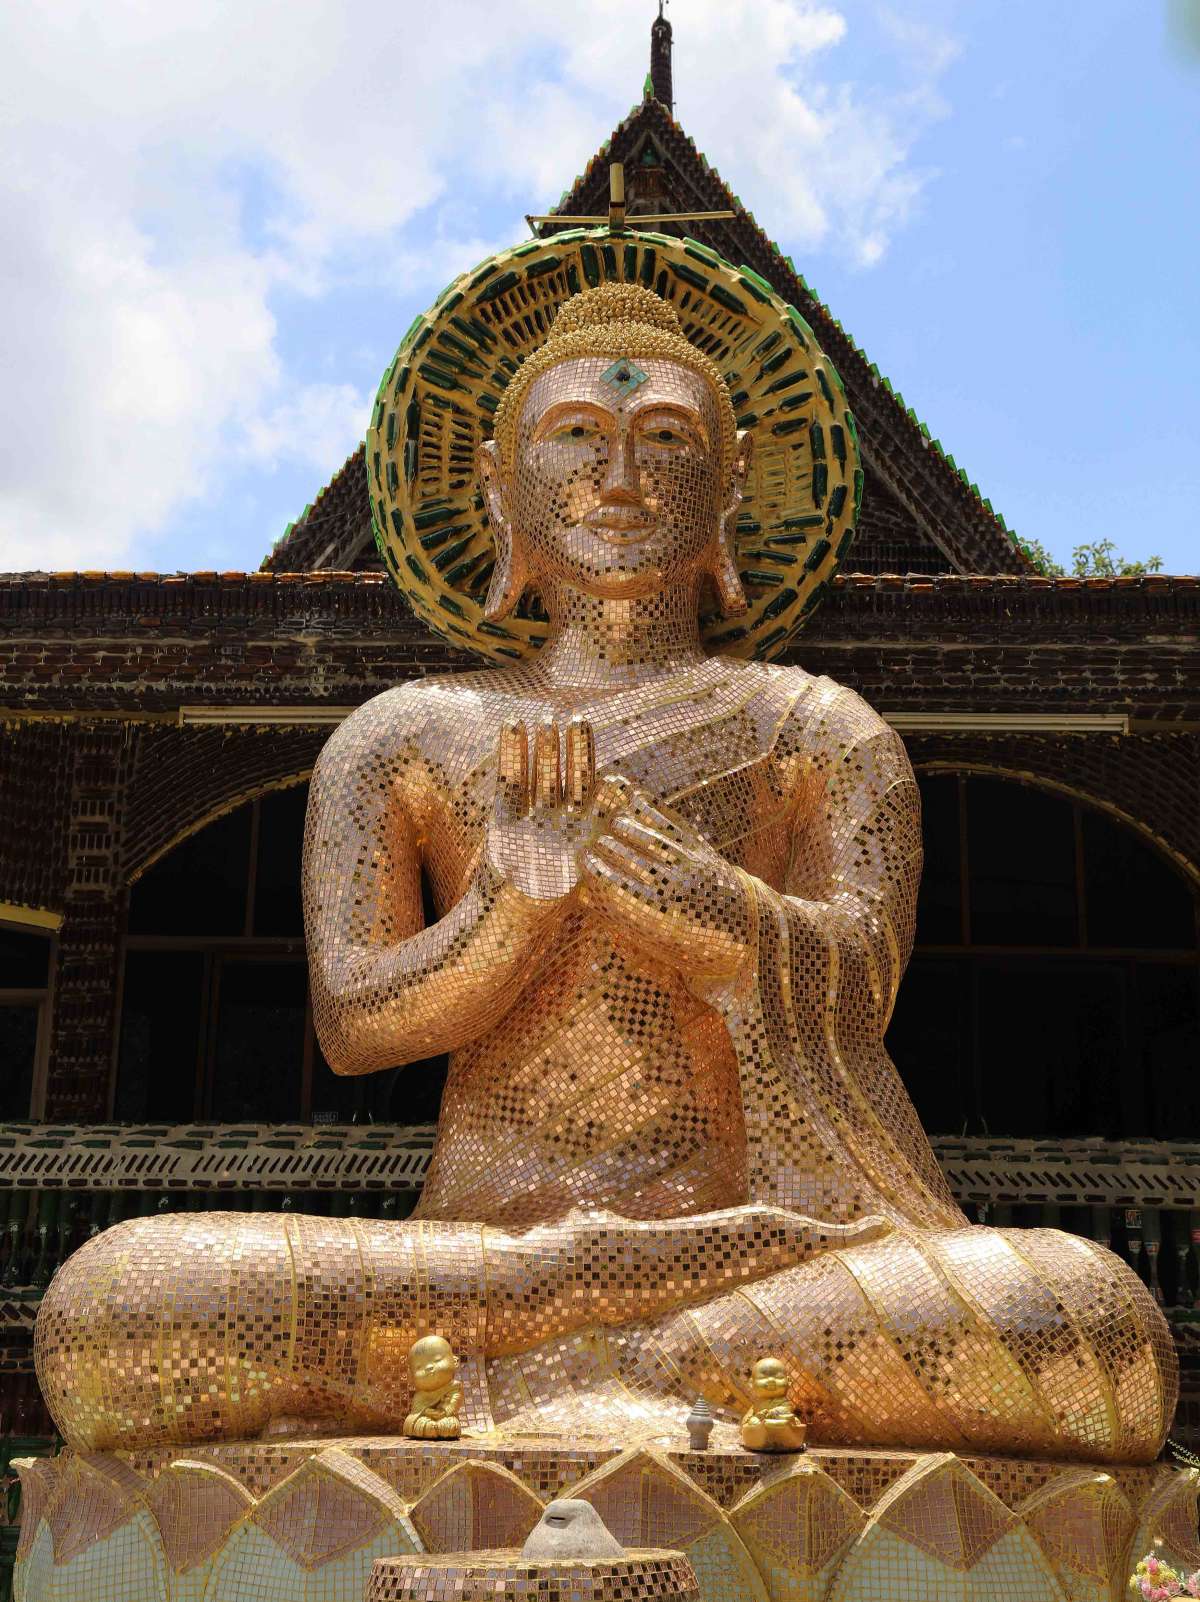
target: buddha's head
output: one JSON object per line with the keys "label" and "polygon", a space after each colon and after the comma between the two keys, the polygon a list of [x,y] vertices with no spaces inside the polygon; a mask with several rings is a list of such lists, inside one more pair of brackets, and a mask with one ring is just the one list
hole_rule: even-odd
{"label": "buddha's head", "polygon": [[457,1371],[458,1361],[448,1341],[441,1336],[433,1335],[420,1338],[412,1346],[409,1353],[410,1378],[416,1391],[435,1391],[449,1384]]}
{"label": "buddha's head", "polygon": [[785,1398],[787,1394],[789,1383],[787,1371],[781,1360],[773,1357],[765,1357],[758,1360],[753,1366],[751,1378],[753,1390],[757,1398],[763,1401],[773,1401]]}
{"label": "buddha's head", "polygon": [[547,340],[513,376],[497,412],[495,439],[482,446],[479,465],[498,552],[485,611],[493,621],[508,615],[528,584],[549,595],[564,586],[602,599],[632,599],[692,584],[709,574],[726,613],[744,609],[745,600],[732,555],[732,531],[750,460],[751,438],[737,434],[728,388],[715,364],[684,337],[675,308],[654,293],[634,285],[613,284],[577,295],[562,307]]}

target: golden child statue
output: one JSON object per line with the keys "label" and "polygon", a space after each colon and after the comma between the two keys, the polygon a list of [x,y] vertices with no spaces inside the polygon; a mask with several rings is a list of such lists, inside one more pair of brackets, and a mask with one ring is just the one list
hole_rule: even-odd
{"label": "golden child statue", "polygon": [[448,1341],[436,1334],[416,1340],[409,1353],[409,1370],[413,1391],[411,1410],[404,1420],[403,1433],[412,1439],[458,1439],[462,1428],[457,1415],[463,1400],[462,1388],[456,1378],[458,1362]]}
{"label": "golden child statue", "polygon": [[753,1366],[751,1382],[755,1400],[753,1405],[741,1419],[741,1443],[750,1450],[776,1452],[796,1452],[805,1449],[807,1435],[806,1428],[797,1417],[788,1399],[789,1379],[786,1366],[779,1358],[768,1356],[759,1359]]}
{"label": "golden child statue", "polygon": [[[304,877],[314,1017],[328,1062],[347,1075],[452,1054],[432,1167],[412,1221],[241,1214],[152,1216],[123,1223],[80,1248],[49,1288],[36,1329],[40,1379],[63,1436],[78,1449],[254,1438],[277,1416],[396,1432],[409,1396],[395,1357],[423,1330],[442,1329],[461,1357],[464,1422],[506,1435],[557,1430],[623,1440],[672,1431],[698,1394],[731,1421],[754,1400],[745,1383],[757,1353],[776,1351],[811,1440],[1136,1462],[1158,1453],[1175,1406],[1174,1356],[1164,1320],[1135,1274],[1095,1243],[1054,1231],[971,1228],[953,1201],[882,1041],[913,937],[921,848],[919,795],[901,739],[853,692],[799,669],[709,652],[699,621],[713,594],[728,621],[705,625],[710,643],[746,639],[734,526],[750,482],[758,628],[793,618],[832,543],[857,457],[836,378],[796,316],[750,283],[705,302],[679,244],[616,243],[610,276],[659,253],[644,274],[705,324],[704,349],[684,336],[673,304],[635,283],[611,283],[568,301],[545,337],[571,249],[551,239],[541,276],[462,279],[387,377],[369,447],[377,524],[416,606],[461,641],[502,652],[503,667],[407,682],[360,707],[328,740],[311,782]],[[477,455],[495,569],[429,524],[470,503],[471,396],[505,382],[493,436]],[[485,607],[452,585],[451,562],[489,575]],[[533,588],[549,616],[540,652],[518,603]],[[771,601],[769,560],[790,575]],[[438,916],[423,920],[423,875]],[[518,337],[539,345],[518,368]]]}

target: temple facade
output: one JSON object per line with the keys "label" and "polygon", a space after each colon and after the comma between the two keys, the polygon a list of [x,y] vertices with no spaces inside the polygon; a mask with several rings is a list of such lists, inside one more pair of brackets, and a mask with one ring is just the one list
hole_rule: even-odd
{"label": "temple facade", "polygon": [[[384,570],[372,537],[364,449],[360,447],[253,573],[0,575],[0,1465],[50,1439],[29,1356],[33,1315],[56,1264],[92,1232],[132,1213],[218,1205],[405,1216],[427,1168],[445,1061],[354,1079],[332,1075],[313,1034],[300,911],[300,841],[309,775],[328,734],[355,706],[400,681],[469,664],[411,612]],[[1168,1310],[1184,1364],[1179,1437],[1200,1434],[1200,1141],[1195,1070],[1200,1038],[1200,578],[1158,575],[1080,580],[1042,577],[988,502],[726,186],[674,117],[669,24],[657,21],[645,95],[559,202],[566,217],[605,210],[611,161],[624,163],[629,217],[719,211],[732,217],[655,228],[688,236],[769,283],[808,320],[843,378],[861,434],[866,483],[859,529],[837,579],[782,658],[855,688],[902,733],[922,786],[926,857],[916,947],[887,1040],[959,1200],[981,1222],[1051,1223],[1110,1243],[1133,1263]],[[449,536],[429,559],[453,562]]]}

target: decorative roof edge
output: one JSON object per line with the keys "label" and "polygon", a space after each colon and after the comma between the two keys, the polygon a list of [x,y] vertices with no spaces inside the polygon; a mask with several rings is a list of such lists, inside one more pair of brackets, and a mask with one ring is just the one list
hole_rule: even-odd
{"label": "decorative roof edge", "polygon": [[[66,590],[95,591],[131,589],[141,586],[172,590],[248,586],[268,590],[274,588],[332,588],[340,586],[395,592],[389,577],[383,570],[325,570],[281,571],[200,570],[170,573],[124,570],[81,570],[0,573],[0,593]],[[838,574],[832,581],[834,591],[861,591],[956,594],[971,591],[1050,593],[1062,595],[1078,592],[1102,593],[1140,591],[1151,595],[1200,592],[1200,575],[1158,573],[1099,577],[1051,576],[1036,574],[883,574],[850,572]],[[397,606],[404,605],[397,594]]]}

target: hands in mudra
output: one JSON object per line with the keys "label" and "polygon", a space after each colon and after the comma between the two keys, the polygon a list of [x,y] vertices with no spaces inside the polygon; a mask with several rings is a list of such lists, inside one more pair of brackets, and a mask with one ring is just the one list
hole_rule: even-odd
{"label": "hands in mudra", "polygon": [[609,775],[597,780],[594,736],[588,721],[574,718],[564,728],[549,722],[528,731],[521,723],[506,723],[499,736],[497,792],[483,854],[491,871],[526,898],[547,906],[569,904],[576,896],[691,975],[729,974],[740,965],[749,943],[753,910],[748,876],[726,861],[690,823],[652,802],[623,778]]}

